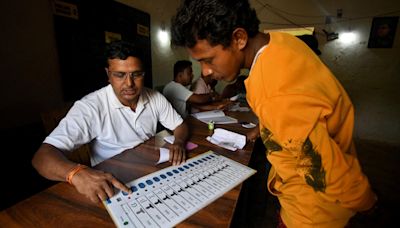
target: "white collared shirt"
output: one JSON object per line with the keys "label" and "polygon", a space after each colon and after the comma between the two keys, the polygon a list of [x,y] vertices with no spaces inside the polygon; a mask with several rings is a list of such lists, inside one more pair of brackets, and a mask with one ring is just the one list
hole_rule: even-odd
{"label": "white collared shirt", "polygon": [[181,84],[174,81],[169,82],[164,88],[163,93],[165,97],[169,100],[175,109],[181,116],[185,118],[188,114],[188,111],[186,105],[187,100],[188,100],[193,93],[193,92]]}
{"label": "white collared shirt", "polygon": [[141,93],[137,104],[136,111],[132,111],[130,107],[124,106],[118,99],[115,94],[111,84],[84,97],[75,103],[66,116],[53,131],[43,142],[52,145],[63,151],[71,151],[86,143],[91,143],[91,164],[93,166],[123,151],[134,147],[155,135],[158,121],[168,129],[173,130],[183,122],[182,118],[178,114],[164,96],[158,92],[144,87]]}

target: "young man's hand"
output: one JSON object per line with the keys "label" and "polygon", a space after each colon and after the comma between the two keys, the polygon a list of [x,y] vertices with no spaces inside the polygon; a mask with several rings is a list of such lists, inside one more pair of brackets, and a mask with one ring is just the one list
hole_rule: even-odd
{"label": "young man's hand", "polygon": [[246,134],[246,137],[247,141],[255,142],[255,141],[260,135],[259,124],[257,124],[256,127],[255,127],[250,131]]}

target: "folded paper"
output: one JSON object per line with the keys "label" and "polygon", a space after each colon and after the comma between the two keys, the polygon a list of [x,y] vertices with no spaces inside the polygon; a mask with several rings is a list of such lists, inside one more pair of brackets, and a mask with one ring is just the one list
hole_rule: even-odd
{"label": "folded paper", "polygon": [[209,135],[206,139],[210,142],[214,144],[224,148],[232,151],[236,151],[238,149],[243,149],[243,148],[246,144],[246,136],[220,128],[218,128],[214,130],[214,134],[210,137]]}

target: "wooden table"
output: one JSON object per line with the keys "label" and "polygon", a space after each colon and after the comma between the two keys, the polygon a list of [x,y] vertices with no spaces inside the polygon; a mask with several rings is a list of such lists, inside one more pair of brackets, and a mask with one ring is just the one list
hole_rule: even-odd
{"label": "wooden table", "polygon": [[[27,199],[22,201],[11,207],[0,212],[0,227],[116,227],[102,203],[94,204],[85,197],[77,192],[74,187],[69,185],[64,182],[61,182]],[[162,131],[149,140],[133,149],[128,150],[97,165],[95,168],[111,173],[121,181],[127,182],[169,166],[170,163],[155,165],[159,155],[159,147],[164,146],[168,146],[163,140],[164,136],[168,135],[168,131]],[[242,185],[238,185],[233,189],[225,194],[209,205],[196,213],[177,226],[178,227],[229,227],[231,222]],[[248,165],[251,155],[253,144],[249,142],[242,150],[238,150],[234,152],[223,149],[212,144],[205,140],[206,136],[210,135],[207,125],[189,116],[187,121],[190,128],[190,140],[200,146],[193,150],[188,152],[189,158],[210,150],[214,151],[239,162],[243,164]],[[256,117],[250,112],[228,112],[227,114],[241,121],[256,122]],[[245,134],[249,129],[242,128],[240,124],[230,124],[228,125],[215,125],[216,128],[221,127],[238,133]]]}

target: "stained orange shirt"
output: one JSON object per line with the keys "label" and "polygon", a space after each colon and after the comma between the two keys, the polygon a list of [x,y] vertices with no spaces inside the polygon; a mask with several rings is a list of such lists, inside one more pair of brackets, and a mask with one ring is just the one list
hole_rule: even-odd
{"label": "stained orange shirt", "polygon": [[354,122],[354,109],[349,97],[339,82],[315,54],[302,41],[288,34],[282,33],[270,33],[270,42],[262,51],[254,62],[248,78],[245,82],[248,103],[259,119],[261,136],[267,149],[266,154],[272,166],[268,180],[268,187],[270,192],[278,196],[282,206],[281,215],[283,220],[289,227],[297,225],[314,225],[332,227],[345,225],[350,217],[356,212],[369,209],[375,201],[375,195],[371,192],[368,180],[361,170],[352,138]]}

